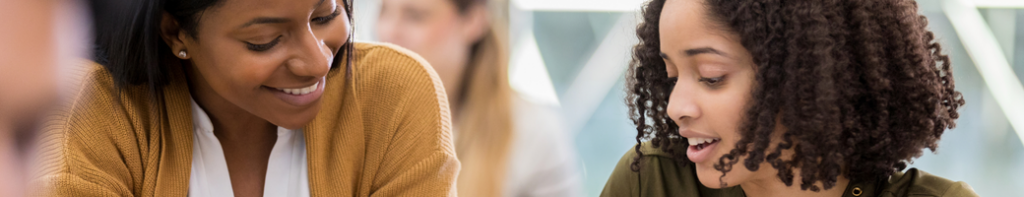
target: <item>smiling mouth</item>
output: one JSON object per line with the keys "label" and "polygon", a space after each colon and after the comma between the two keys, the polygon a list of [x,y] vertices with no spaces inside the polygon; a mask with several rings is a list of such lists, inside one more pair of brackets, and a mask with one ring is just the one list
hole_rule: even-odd
{"label": "smiling mouth", "polygon": [[714,138],[699,138],[693,137],[695,138],[687,138],[688,141],[690,146],[698,151],[702,150],[706,147],[710,145],[714,144],[720,141],[722,139]]}
{"label": "smiling mouth", "polygon": [[305,95],[313,92],[318,89],[317,88],[319,84],[319,82],[316,83],[310,86],[302,88],[279,88],[269,87],[269,88],[277,90],[293,95]]}

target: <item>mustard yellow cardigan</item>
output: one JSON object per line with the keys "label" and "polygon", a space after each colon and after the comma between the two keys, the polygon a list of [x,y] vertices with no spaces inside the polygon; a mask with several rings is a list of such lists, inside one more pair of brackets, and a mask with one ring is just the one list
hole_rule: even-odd
{"label": "mustard yellow cardigan", "polygon": [[[321,99],[322,107],[315,119],[303,128],[306,138],[311,196],[456,196],[455,182],[460,166],[453,148],[448,104],[440,79],[423,59],[406,50],[384,44],[357,43],[355,49],[352,75],[346,77],[345,67],[334,69],[327,76],[326,89]],[[45,196],[187,196],[191,165],[193,136],[189,91],[182,70],[176,67],[170,75],[171,82],[163,88],[163,102],[152,100],[144,84],[120,91],[115,87],[110,74],[98,64],[88,62],[78,74],[82,79],[69,103],[47,122],[42,140],[42,163],[43,175],[37,179]]]}

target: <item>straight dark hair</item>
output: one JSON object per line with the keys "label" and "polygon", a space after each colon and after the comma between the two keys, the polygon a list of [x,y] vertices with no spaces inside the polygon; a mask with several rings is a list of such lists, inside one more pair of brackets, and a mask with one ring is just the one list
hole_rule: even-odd
{"label": "straight dark hair", "polygon": [[[179,64],[181,60],[176,58],[169,47],[161,38],[159,31],[164,10],[177,20],[182,29],[191,37],[195,39],[199,21],[204,11],[221,4],[224,0],[103,0],[92,2],[92,12],[95,20],[94,37],[94,53],[92,59],[106,68],[113,78],[115,83],[119,90],[123,90],[132,85],[148,85],[150,91],[155,98],[160,98],[162,93],[161,88],[169,83],[168,72],[168,65]],[[336,55],[331,67],[332,71],[344,60],[347,72],[346,77],[350,76],[353,53],[353,33],[349,33],[348,42],[342,47],[341,55]],[[352,23],[352,0],[342,0],[343,5],[351,25]]]}

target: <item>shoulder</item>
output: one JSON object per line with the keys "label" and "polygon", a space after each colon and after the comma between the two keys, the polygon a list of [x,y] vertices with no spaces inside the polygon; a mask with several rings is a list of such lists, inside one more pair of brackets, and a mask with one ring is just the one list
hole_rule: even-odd
{"label": "shoulder", "polygon": [[[644,142],[629,149],[619,160],[619,166],[616,167],[615,171],[624,170],[630,170],[630,166],[635,160],[639,159],[638,167],[643,171],[644,168],[655,168],[664,162],[676,162],[676,159],[670,154],[666,152],[659,147],[655,147],[651,142]],[[637,153],[636,148],[639,148],[640,153]],[[624,167],[623,164],[627,164]],[[642,156],[637,156],[642,154]],[[625,167],[627,168],[620,168]]]}
{"label": "shoulder", "polygon": [[137,97],[131,94],[142,90],[131,89],[119,91],[111,75],[103,66],[89,60],[82,60],[70,67],[67,83],[60,84],[62,91],[65,95],[57,111],[49,117],[47,130],[71,131],[86,130],[117,130],[109,127],[123,126],[122,121],[129,121],[126,115],[137,110],[126,106],[138,106],[133,104]]}
{"label": "shoulder", "polygon": [[384,118],[395,119],[402,114],[387,114],[387,112],[408,113],[409,107],[418,108],[426,108],[430,114],[419,114],[420,116],[427,117],[432,114],[447,116],[448,104],[444,88],[440,79],[432,67],[420,56],[408,50],[392,44],[359,42],[354,44],[355,52],[353,66],[353,87],[361,105],[365,107],[362,111],[375,111]]}
{"label": "shoulder", "polygon": [[393,105],[410,102],[425,102],[441,104],[447,109],[447,101],[446,94],[440,79],[432,67],[425,60],[415,53],[395,45],[384,43],[374,43],[361,42],[354,44],[355,52],[353,73],[355,91],[363,99],[371,99],[374,103],[384,105]]}
{"label": "shoulder", "polygon": [[355,43],[355,51],[351,78],[353,91],[360,117],[367,141],[365,153],[368,159],[364,164],[376,166],[377,170],[372,185],[385,185],[377,191],[397,190],[411,192],[427,192],[429,196],[438,196],[454,191],[454,181],[460,167],[451,140],[451,127],[446,94],[439,78],[429,64],[416,54],[395,45],[372,43]]}
{"label": "shoulder", "polygon": [[388,43],[366,42],[356,42],[354,46],[355,52],[355,61],[362,63],[385,61],[416,61],[425,65],[426,61],[422,57],[411,51],[400,46]]}
{"label": "shoulder", "polygon": [[368,83],[371,84],[356,84],[360,85],[385,84],[407,84],[405,82],[432,85],[435,83],[440,86],[440,81],[436,73],[429,63],[417,54],[396,45],[385,43],[378,43],[360,42],[355,44],[354,70],[357,82]]}
{"label": "shoulder", "polygon": [[83,60],[69,68],[67,84],[62,82],[61,88],[64,95],[56,111],[48,116],[40,138],[42,160],[39,169],[43,169],[46,181],[64,184],[79,184],[70,186],[75,187],[89,185],[124,192],[129,190],[128,180],[132,180],[131,174],[138,171],[129,172],[128,167],[138,167],[141,155],[137,154],[141,149],[138,138],[145,134],[134,128],[145,124],[145,115],[138,115],[143,109],[134,106],[147,104],[136,101],[129,92],[134,90],[118,91],[110,74],[100,65],[90,61]]}
{"label": "shoulder", "polygon": [[[450,149],[450,115],[446,94],[440,79],[436,73],[424,59],[410,51],[395,45],[383,43],[369,43],[362,42],[354,44],[355,49],[352,80],[355,94],[359,107],[363,114],[363,121],[374,124],[364,124],[368,129],[384,132],[372,132],[376,135],[397,135],[397,137],[386,137],[394,141],[406,139],[401,136],[410,136],[433,135],[438,137],[436,146],[444,150]],[[426,140],[424,139],[407,139],[411,140]]]}
{"label": "shoulder", "polygon": [[54,113],[49,114],[44,131],[53,134],[76,136],[68,139],[93,143],[102,143],[102,141],[88,141],[92,138],[102,139],[107,141],[118,140],[114,143],[127,143],[135,141],[125,137],[137,137],[145,134],[145,129],[157,123],[150,122],[152,117],[151,110],[158,104],[152,103],[152,96],[145,85],[133,85],[123,88],[117,87],[112,76],[102,65],[88,60],[81,60],[68,68],[67,79],[61,83],[62,100]]}
{"label": "shoulder", "polygon": [[896,173],[890,177],[889,186],[882,192],[887,192],[897,196],[933,196],[956,197],[973,197],[978,196],[974,191],[972,187],[961,181],[954,181],[930,174],[914,168],[912,168],[904,172]]}
{"label": "shoulder", "polygon": [[112,75],[101,65],[92,61],[86,60],[80,60],[70,67],[71,72],[68,75],[72,78],[65,83],[60,87],[67,93],[66,101],[72,104],[86,103],[92,101],[107,99],[113,99],[113,95],[116,91],[116,87]]}
{"label": "shoulder", "polygon": [[[678,176],[686,176],[693,175],[691,170],[683,170],[692,167],[692,165],[684,165],[673,157],[670,153],[666,152],[659,147],[655,147],[651,142],[644,142],[631,148],[621,157],[614,170],[612,178],[625,178],[614,176],[617,174],[638,174],[665,175],[661,172],[670,167],[673,171],[682,170],[681,173],[672,173],[667,175]],[[636,171],[634,171],[633,163],[636,163]],[[640,153],[635,150],[639,147]],[[633,161],[639,160],[639,163]]]}
{"label": "shoulder", "polygon": [[[638,146],[643,154],[639,158],[634,149],[630,149],[620,160],[606,184],[601,196],[711,196],[743,196],[743,191],[738,187],[732,187],[720,189],[713,189],[703,186],[697,178],[695,166],[687,161],[682,161],[674,158],[671,153],[665,152],[648,141],[634,147]],[[637,170],[633,171],[631,165],[635,159],[640,159]],[[679,150],[686,147],[672,147]]]}
{"label": "shoulder", "polygon": [[[646,196],[684,196],[696,194],[700,184],[695,175],[691,165],[682,165],[668,154],[655,147],[649,141],[630,148],[620,159],[606,183],[601,196],[638,196],[642,194]],[[635,148],[639,148],[643,155],[639,157]],[[636,159],[640,159],[635,169],[633,164]]]}

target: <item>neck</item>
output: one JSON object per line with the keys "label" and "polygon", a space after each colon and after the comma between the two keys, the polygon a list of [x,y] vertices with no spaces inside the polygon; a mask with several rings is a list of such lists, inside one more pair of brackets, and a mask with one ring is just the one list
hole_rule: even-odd
{"label": "neck", "polygon": [[801,178],[799,168],[792,169],[794,176],[793,184],[790,186],[785,185],[776,175],[778,171],[773,168],[769,168],[775,171],[757,180],[749,181],[740,185],[746,195],[750,197],[775,196],[813,197],[838,197],[842,196],[846,188],[849,184],[849,179],[844,176],[839,176],[834,186],[825,190],[821,183],[815,183],[814,185],[821,189],[817,192],[800,189]]}

